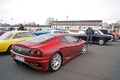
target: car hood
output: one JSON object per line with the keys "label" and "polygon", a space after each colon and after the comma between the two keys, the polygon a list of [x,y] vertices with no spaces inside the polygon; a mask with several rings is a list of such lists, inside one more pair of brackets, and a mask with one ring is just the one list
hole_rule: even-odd
{"label": "car hood", "polygon": [[108,37],[114,38],[113,37],[113,35],[104,34],[106,35],[103,36]]}

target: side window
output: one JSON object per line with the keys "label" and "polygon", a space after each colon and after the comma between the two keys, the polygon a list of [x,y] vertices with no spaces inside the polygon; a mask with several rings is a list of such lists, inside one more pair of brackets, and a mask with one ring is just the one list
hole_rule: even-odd
{"label": "side window", "polygon": [[66,37],[63,37],[59,40],[62,42],[66,42],[68,41],[64,38]]}
{"label": "side window", "polygon": [[23,34],[21,33],[16,33],[18,34],[14,35],[13,39],[20,38],[24,37],[23,36]]}
{"label": "side window", "polygon": [[33,36],[32,33],[28,32],[24,32],[23,35],[23,37],[32,37]]}
{"label": "side window", "polygon": [[65,36],[66,40],[69,42],[77,42],[77,39],[71,36]]}
{"label": "side window", "polygon": [[36,31],[41,31],[43,29],[39,28],[41,29],[36,29]]}
{"label": "side window", "polygon": [[39,29],[36,29],[36,31],[39,31]]}

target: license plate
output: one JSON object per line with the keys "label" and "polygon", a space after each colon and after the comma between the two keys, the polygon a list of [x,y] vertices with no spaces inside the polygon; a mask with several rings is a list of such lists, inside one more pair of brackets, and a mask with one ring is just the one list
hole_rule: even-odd
{"label": "license plate", "polygon": [[18,61],[23,61],[24,63],[24,57],[23,57],[16,55],[15,54],[15,59],[20,60]]}

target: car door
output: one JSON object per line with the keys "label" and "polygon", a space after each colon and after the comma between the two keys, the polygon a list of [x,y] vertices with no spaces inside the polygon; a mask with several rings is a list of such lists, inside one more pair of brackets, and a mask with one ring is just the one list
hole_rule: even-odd
{"label": "car door", "polygon": [[93,41],[97,41],[100,36],[100,35],[97,30],[94,30],[94,34],[92,40]]}
{"label": "car door", "polygon": [[79,52],[80,52],[80,44],[77,39],[71,36],[65,36],[65,37],[68,42],[70,47],[70,51],[69,55]]}
{"label": "car door", "polygon": [[69,43],[64,36],[60,39],[60,45],[62,45],[62,48],[59,50],[63,53],[63,57],[69,57],[69,56],[71,52],[71,48]]}

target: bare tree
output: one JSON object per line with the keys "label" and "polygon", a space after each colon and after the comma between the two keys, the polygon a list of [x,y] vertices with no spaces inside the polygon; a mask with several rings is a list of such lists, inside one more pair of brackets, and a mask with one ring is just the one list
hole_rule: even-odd
{"label": "bare tree", "polygon": [[56,21],[55,20],[53,17],[49,17],[46,21],[46,25],[50,25],[51,26],[52,25],[52,21]]}

